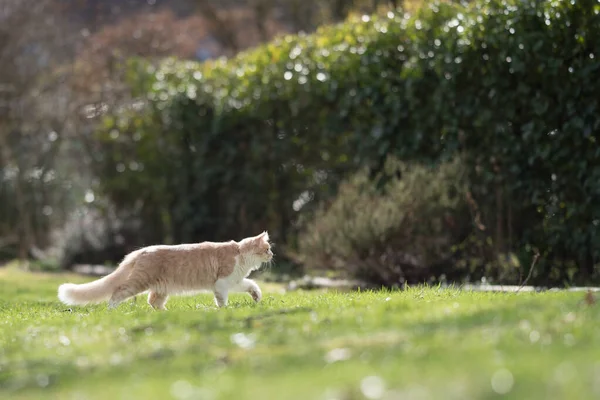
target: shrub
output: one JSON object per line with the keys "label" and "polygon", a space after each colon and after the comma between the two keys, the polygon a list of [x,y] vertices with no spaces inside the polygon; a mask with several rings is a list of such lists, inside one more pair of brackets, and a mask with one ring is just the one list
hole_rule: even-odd
{"label": "shrub", "polygon": [[389,160],[385,169],[401,175],[390,180],[380,189],[375,187],[369,177],[368,171],[363,170],[341,184],[338,194],[331,204],[319,210],[299,237],[299,249],[303,262],[310,268],[333,268],[347,272],[355,277],[382,285],[397,285],[406,282],[418,282],[438,278],[443,274],[452,276],[455,262],[454,248],[469,236],[471,229],[469,211],[465,201],[466,185],[464,168],[458,160],[433,168]]}

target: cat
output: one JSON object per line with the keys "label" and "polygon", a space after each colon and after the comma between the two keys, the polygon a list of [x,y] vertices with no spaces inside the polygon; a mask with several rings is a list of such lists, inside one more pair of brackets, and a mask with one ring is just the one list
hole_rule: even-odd
{"label": "cat", "polygon": [[245,238],[241,241],[217,242],[208,242],[174,245],[153,245],[136,250],[126,255],[116,270],[110,274],[93,282],[82,284],[64,283],[58,287],[58,299],[66,305],[82,305],[92,303],[98,303],[108,300],[108,309],[113,309],[125,300],[138,294],[148,291],[148,304],[157,310],[166,310],[165,304],[169,295],[185,294],[206,290],[213,291],[216,305],[220,308],[227,306],[229,291],[239,291],[248,293],[257,304],[263,296],[257,283],[247,278],[252,271],[259,269],[262,264],[272,261],[273,257],[268,233],[265,231],[257,236]]}

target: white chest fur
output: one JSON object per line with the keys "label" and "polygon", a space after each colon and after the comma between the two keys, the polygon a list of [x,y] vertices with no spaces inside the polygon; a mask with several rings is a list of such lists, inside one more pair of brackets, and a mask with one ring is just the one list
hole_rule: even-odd
{"label": "white chest fur", "polygon": [[255,257],[251,256],[245,256],[241,255],[236,257],[233,271],[229,276],[219,279],[215,284],[215,288],[224,289],[228,291],[237,288],[248,275],[254,270],[258,269],[261,265],[261,261]]}

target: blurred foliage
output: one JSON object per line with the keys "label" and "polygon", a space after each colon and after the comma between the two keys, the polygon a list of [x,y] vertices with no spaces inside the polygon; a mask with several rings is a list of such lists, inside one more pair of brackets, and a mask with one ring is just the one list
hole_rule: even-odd
{"label": "blurred foliage", "polygon": [[142,60],[132,60],[129,66],[130,82],[139,101],[135,107],[114,109],[96,136],[102,189],[121,208],[138,208],[162,236],[175,241],[237,238],[266,228],[273,231],[276,239],[294,247],[297,211],[305,211],[335,193],[337,182],[348,172],[365,165],[379,172],[390,154],[403,161],[435,165],[463,152],[470,184],[470,202],[474,224],[498,257],[515,249],[524,262],[533,246],[543,252],[538,275],[547,278],[551,266],[575,263],[584,277],[590,277],[600,257],[598,226],[600,219],[600,149],[598,145],[599,115],[596,82],[600,76],[599,3],[589,0],[573,3],[567,1],[519,2],[494,0],[460,4],[432,3],[411,17],[401,12],[385,12],[378,15],[354,17],[339,25],[320,28],[312,35],[285,36],[228,60],[221,59],[200,64],[169,59],[156,68]]}
{"label": "blurred foliage", "polygon": [[[387,0],[335,0],[326,2],[299,0],[176,0],[163,1],[129,0],[79,0],[67,2],[60,0],[3,0],[0,12],[0,260],[14,258],[54,258],[56,254],[64,254],[64,242],[69,244],[78,257],[68,257],[60,263],[73,259],[91,262],[100,254],[85,245],[76,245],[79,241],[70,239],[74,233],[70,219],[88,219],[81,211],[90,212],[98,223],[113,225],[112,218],[129,220],[128,213],[110,216],[111,207],[97,190],[97,180],[89,169],[90,157],[102,157],[88,140],[107,109],[134,106],[120,66],[131,56],[137,56],[151,62],[166,56],[202,60],[222,55],[232,56],[238,51],[266,41],[283,32],[312,31],[320,24],[344,19],[351,12],[369,12],[387,5]],[[164,236],[161,232],[138,233],[136,240],[125,244],[124,249],[131,249]],[[119,250],[112,253],[107,241],[99,241],[107,246],[108,261],[122,257]]]}
{"label": "blurred foliage", "polygon": [[73,37],[68,36],[61,17],[54,14],[55,8],[50,0],[4,0],[0,8],[0,261],[17,257],[37,257],[49,243],[49,234],[54,225],[63,222],[77,192],[72,190],[72,183],[79,178],[77,170],[72,168],[70,175],[64,172],[70,167],[67,155],[72,148],[65,139],[64,131],[69,123],[71,92],[63,85],[65,73],[57,69],[72,52]]}
{"label": "blurred foliage", "polygon": [[101,208],[95,204],[77,209],[71,214],[65,224],[55,234],[54,242],[46,261],[52,260],[54,264],[63,269],[70,269],[79,264],[100,264],[117,265],[122,259],[123,255],[130,251],[132,243],[143,243],[146,238],[143,234],[139,221],[122,213],[118,215],[114,210],[108,207]]}

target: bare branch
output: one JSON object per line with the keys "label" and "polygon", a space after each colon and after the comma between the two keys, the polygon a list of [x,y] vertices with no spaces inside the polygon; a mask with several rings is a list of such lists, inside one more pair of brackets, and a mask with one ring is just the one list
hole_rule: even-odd
{"label": "bare branch", "polygon": [[532,275],[535,266],[538,261],[540,254],[538,250],[536,248],[535,252],[529,272],[526,278],[519,287],[516,292],[517,293],[527,284]]}

